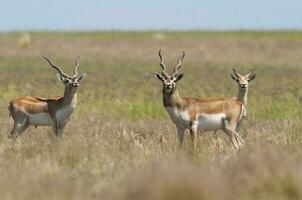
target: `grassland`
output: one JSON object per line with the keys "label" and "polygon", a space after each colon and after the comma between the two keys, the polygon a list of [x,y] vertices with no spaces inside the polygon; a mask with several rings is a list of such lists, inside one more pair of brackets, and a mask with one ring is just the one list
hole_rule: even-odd
{"label": "grassland", "polygon": [[[302,32],[127,32],[55,33],[31,33],[33,43],[27,48],[21,48],[18,43],[21,33],[12,33],[0,34],[0,118],[0,199],[142,199],[282,199],[302,199],[302,110],[301,106],[302,92],[300,88],[302,84]],[[211,133],[199,134],[196,156],[191,153],[191,143],[187,134],[183,151],[178,150],[175,129],[162,107],[161,84],[153,77],[153,72],[160,70],[157,53],[160,47],[164,50],[167,65],[171,67],[176,63],[176,58],[184,49],[187,53],[182,70],[185,75],[184,79],[177,85],[183,96],[207,97],[212,96],[235,96],[237,92],[237,85],[230,77],[231,68],[236,68],[239,72],[246,73],[253,67],[258,75],[250,86],[248,108],[248,117],[244,123],[241,133],[246,142],[245,148],[237,152],[233,151],[224,133],[218,132],[219,138]],[[78,94],[78,107],[66,129],[64,139],[60,140],[53,136],[50,128],[29,128],[23,136],[16,141],[9,140],[7,136],[12,126],[12,120],[8,117],[7,106],[8,102],[15,97],[23,95],[50,96],[62,95],[63,87],[56,78],[55,73],[42,58],[42,54],[50,57],[66,71],[71,71],[75,58],[80,55],[80,71],[88,74],[87,79],[83,80]]]}

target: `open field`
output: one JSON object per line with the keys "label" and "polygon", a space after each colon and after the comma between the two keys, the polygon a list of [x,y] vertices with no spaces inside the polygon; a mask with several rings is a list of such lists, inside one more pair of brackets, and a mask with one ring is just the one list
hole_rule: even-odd
{"label": "open field", "polygon": [[[21,48],[18,42],[20,33],[0,34],[0,108],[4,112],[0,112],[0,199],[143,199],[215,199],[302,199],[302,88],[302,32],[168,32],[164,33],[146,32],[108,32],[102,33],[31,33],[32,41],[28,48]],[[186,135],[184,150],[179,151],[176,131],[162,105],[161,83],[153,77],[153,72],[160,71],[158,53],[159,48],[163,48],[167,66],[174,67],[178,55],[184,50],[186,53],[181,70],[186,76],[177,84],[182,96],[204,97],[213,96],[225,97],[237,95],[237,85],[230,77],[231,68],[235,68],[244,74],[254,67],[257,77],[250,85],[248,104],[248,116],[242,125],[241,134],[246,142],[245,148],[237,152],[233,151],[224,133],[218,132],[220,139],[208,132],[198,136],[196,156],[192,155],[189,134]],[[63,95],[63,86],[57,79],[55,73],[41,57],[48,56],[66,71],[71,71],[76,57],[81,55],[79,71],[88,73],[87,78],[81,82],[78,95],[78,106],[66,128],[63,141],[54,137],[50,128],[40,127],[36,129],[31,126],[18,141],[10,141],[7,136],[12,126],[12,119],[8,117],[7,105],[11,99],[21,95],[50,96]]]}

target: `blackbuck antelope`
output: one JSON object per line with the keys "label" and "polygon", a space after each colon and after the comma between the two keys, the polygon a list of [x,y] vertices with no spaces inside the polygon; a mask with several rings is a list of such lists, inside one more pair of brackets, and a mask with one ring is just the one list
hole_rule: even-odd
{"label": "blackbuck antelope", "polygon": [[247,100],[248,94],[249,82],[251,82],[254,78],[255,80],[256,75],[253,70],[247,74],[246,75],[242,75],[238,73],[235,69],[231,69],[234,71],[231,74],[232,79],[233,79],[237,82],[238,86],[238,93],[237,97],[232,97],[236,100],[240,102],[244,105],[244,111],[242,119],[240,120],[237,126],[237,133],[239,133],[240,129],[240,125],[242,121],[246,116],[247,115],[246,111],[247,105]]}
{"label": "blackbuck antelope", "polygon": [[56,136],[61,136],[63,132],[64,128],[66,124],[69,120],[71,115],[74,111],[76,107],[77,101],[77,90],[80,82],[86,75],[85,73],[78,77],[78,73],[79,63],[77,59],[75,64],[73,75],[68,75],[59,67],[53,64],[52,61],[45,57],[44,58],[50,65],[52,67],[58,71],[57,77],[65,86],[64,97],[43,98],[32,96],[24,96],[10,102],[8,109],[14,121],[14,126],[11,132],[11,136],[16,137],[22,134],[30,125],[37,126],[53,126],[53,131]]}
{"label": "blackbuck antelope", "polygon": [[244,104],[244,106],[247,106],[247,97],[248,93],[249,83],[250,82],[256,77],[256,75],[253,70],[247,74],[246,75],[242,75],[238,73],[235,69],[231,69],[234,71],[231,74],[232,79],[233,79],[237,82],[238,86],[238,93],[237,97],[235,97],[236,99]]}
{"label": "blackbuck antelope", "polygon": [[244,142],[243,140],[236,131],[237,124],[243,117],[244,106],[242,103],[231,98],[197,98],[181,97],[177,88],[176,83],[185,76],[178,71],[182,65],[182,61],[185,55],[184,51],[181,57],[180,56],[172,74],[168,74],[166,71],[166,67],[160,49],[159,53],[160,61],[160,65],[162,69],[162,73],[155,73],[156,77],[163,83],[163,104],[173,123],[176,125],[180,147],[183,143],[185,130],[189,129],[194,149],[196,148],[196,139],[197,131],[214,131],[222,129],[229,137],[230,141],[235,149],[238,149]]}

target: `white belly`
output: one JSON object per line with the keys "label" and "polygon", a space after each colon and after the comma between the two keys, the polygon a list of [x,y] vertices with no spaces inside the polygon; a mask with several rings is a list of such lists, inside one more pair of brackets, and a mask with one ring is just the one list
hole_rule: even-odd
{"label": "white belly", "polygon": [[[38,126],[50,126],[53,124],[53,120],[52,119],[48,113],[40,113],[36,114],[28,114],[28,117],[30,124]],[[74,110],[74,107],[70,106],[67,106],[56,113],[57,122],[61,123],[65,123],[70,117]]]}
{"label": "white belly", "polygon": [[222,119],[226,118],[226,115],[222,113],[216,114],[210,114],[200,113],[198,116],[198,129],[204,131],[213,131],[218,130],[222,128]]}
{"label": "white belly", "polygon": [[38,126],[48,126],[52,125],[53,122],[49,114],[47,113],[40,113],[36,114],[28,114],[28,117],[30,124]]}
{"label": "white belly", "polygon": [[[199,113],[198,116],[198,123],[197,128],[202,131],[213,131],[221,129],[223,125],[222,120],[226,118],[226,115],[223,113],[213,114]],[[191,121],[189,113],[186,111],[178,111],[177,109],[170,107],[166,107],[166,111],[168,112],[170,117],[174,124],[175,124],[179,127],[188,128],[190,128],[190,123]]]}
{"label": "white belly", "polygon": [[74,110],[74,107],[70,106],[68,106],[64,108],[58,111],[57,111],[56,115],[58,122],[64,122],[69,119]]}
{"label": "white belly", "polygon": [[188,128],[190,124],[190,117],[188,112],[186,111],[178,111],[177,109],[170,107],[166,107],[166,111],[167,111],[170,117],[174,124],[178,125],[180,127]]}

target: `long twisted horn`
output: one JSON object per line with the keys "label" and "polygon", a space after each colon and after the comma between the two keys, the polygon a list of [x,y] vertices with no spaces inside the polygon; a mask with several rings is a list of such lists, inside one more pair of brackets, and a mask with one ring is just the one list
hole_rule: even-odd
{"label": "long twisted horn", "polygon": [[78,74],[79,62],[78,61],[79,57],[76,59],[74,71],[72,78],[74,78],[78,76]]}
{"label": "long twisted horn", "polygon": [[64,70],[62,70],[57,66],[53,64],[51,60],[44,56],[43,57],[52,67],[58,71],[60,75],[64,76],[65,78],[69,78],[69,76],[62,71]]}
{"label": "long twisted horn", "polygon": [[165,66],[163,58],[161,52],[161,48],[159,51],[160,63],[161,68],[162,66],[162,74],[167,77],[166,68],[166,66]]}
{"label": "long twisted horn", "polygon": [[173,74],[174,75],[175,75],[180,72],[178,72],[179,69],[182,65],[181,61],[182,61],[185,56],[185,52],[183,51],[182,55],[179,57],[178,62],[174,69]]}

